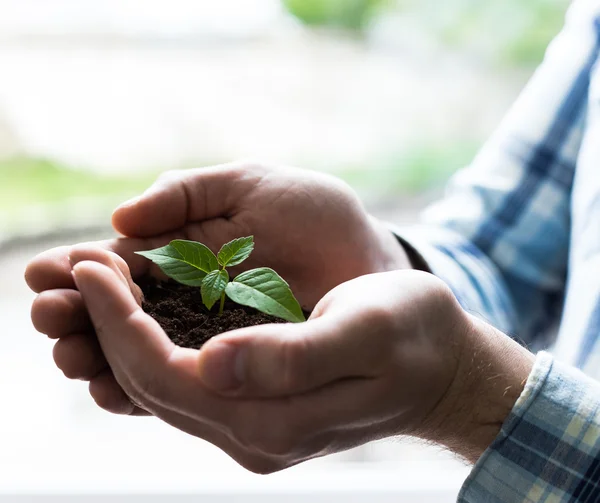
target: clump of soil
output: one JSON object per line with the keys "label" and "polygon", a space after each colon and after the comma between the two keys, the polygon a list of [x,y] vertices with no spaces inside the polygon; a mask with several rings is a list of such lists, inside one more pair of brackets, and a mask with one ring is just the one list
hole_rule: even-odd
{"label": "clump of soil", "polygon": [[214,336],[234,329],[263,324],[274,323],[285,323],[284,320],[262,313],[252,308],[239,305],[227,299],[225,303],[225,308],[222,316],[218,315],[218,301],[209,313],[202,302],[200,288],[186,286],[172,281],[160,282],[150,277],[145,277],[136,281],[144,295],[143,309],[158,322],[173,342],[178,345],[189,348],[198,349],[207,341]]}

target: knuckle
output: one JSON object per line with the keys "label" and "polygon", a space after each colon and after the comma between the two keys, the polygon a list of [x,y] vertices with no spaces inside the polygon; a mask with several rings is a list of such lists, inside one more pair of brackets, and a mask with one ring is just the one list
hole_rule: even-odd
{"label": "knuckle", "polygon": [[39,293],[40,289],[37,283],[39,273],[38,259],[34,258],[26,267],[24,274],[24,279],[29,288],[34,292]]}
{"label": "knuckle", "polygon": [[34,299],[32,304],[31,311],[31,320],[34,327],[39,333],[47,334],[48,330],[48,316],[47,309],[45,305],[47,300],[40,295]]}
{"label": "knuckle", "polygon": [[56,288],[69,283],[70,279],[65,277],[56,275],[67,256],[68,246],[61,246],[41,252],[37,255],[28,263],[24,272],[24,279],[29,288],[36,293]]}
{"label": "knuckle", "polygon": [[90,390],[90,394],[97,406],[104,410],[109,411],[113,410],[115,408],[115,404],[116,400],[114,398],[104,394],[95,393],[93,390]]}
{"label": "knuckle", "polygon": [[102,409],[112,413],[123,413],[123,411],[128,411],[133,410],[133,405],[128,398],[122,391],[110,391],[104,388],[100,387],[94,385],[94,381],[90,381],[89,392],[96,405]]}
{"label": "knuckle", "polygon": [[79,380],[88,378],[91,376],[86,376],[81,370],[74,367],[65,366],[61,367],[59,366],[65,377],[71,380]]}
{"label": "knuckle", "polygon": [[81,377],[81,372],[77,364],[77,360],[73,358],[72,351],[66,344],[66,340],[60,340],[54,345],[53,352],[53,358],[56,365],[68,379],[77,379]]}
{"label": "knuckle", "polygon": [[103,356],[98,354],[92,342],[79,335],[75,334],[58,340],[54,346],[53,351],[53,357],[56,365],[63,373],[67,378],[72,379],[91,380],[103,367]]}
{"label": "knuckle", "polygon": [[71,366],[67,365],[62,365],[57,363],[57,367],[62,371],[64,376],[68,379],[73,380],[77,380],[81,378],[80,374],[77,370],[77,369]]}
{"label": "knuckle", "polygon": [[106,411],[113,413],[125,409],[130,405],[133,409],[134,405],[135,404],[127,402],[126,398],[119,397],[107,395],[102,395],[94,396],[92,393],[92,397],[98,407]]}
{"label": "knuckle", "polygon": [[388,346],[387,345],[392,344],[393,336],[397,329],[398,319],[399,318],[392,308],[383,306],[374,305],[366,308],[363,312],[363,321],[365,326],[369,328],[371,333],[377,337],[377,342],[382,345]]}
{"label": "knuckle", "polygon": [[85,311],[81,299],[80,294],[74,290],[50,290],[41,293],[34,299],[31,309],[31,318],[34,328],[39,332],[47,335],[53,338],[57,338],[70,332],[84,329],[86,325],[84,317]]}

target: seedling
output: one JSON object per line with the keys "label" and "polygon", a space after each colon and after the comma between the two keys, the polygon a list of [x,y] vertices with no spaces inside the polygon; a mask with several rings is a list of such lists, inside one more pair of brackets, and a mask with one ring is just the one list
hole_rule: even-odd
{"label": "seedling", "polygon": [[226,295],[236,303],[254,308],[264,313],[278,317],[291,322],[304,322],[305,318],[302,309],[292,292],[287,282],[273,270],[265,267],[253,269],[242,273],[231,280],[226,268],[241,264],[249,257],[254,248],[253,236],[235,239],[223,245],[216,256],[207,246],[198,242],[183,240],[172,240],[169,245],[152,250],[135,252],[153,261],[169,277],[185,285],[201,288],[202,302],[210,312],[216,302],[220,300],[219,315],[223,313]]}

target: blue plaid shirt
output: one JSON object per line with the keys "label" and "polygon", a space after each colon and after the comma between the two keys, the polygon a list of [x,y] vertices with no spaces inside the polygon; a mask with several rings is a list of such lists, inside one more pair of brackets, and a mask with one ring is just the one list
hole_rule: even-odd
{"label": "blue plaid shirt", "polygon": [[425,211],[422,224],[400,233],[419,252],[434,273],[449,283],[465,309],[477,314],[535,351],[552,348],[554,356],[540,351],[526,387],[496,440],[479,460],[459,495],[459,502],[600,502],[600,382],[600,270],[600,0],[576,0],[570,8],[565,27],[548,49],[547,57],[495,134],[469,167],[454,176],[443,199]]}

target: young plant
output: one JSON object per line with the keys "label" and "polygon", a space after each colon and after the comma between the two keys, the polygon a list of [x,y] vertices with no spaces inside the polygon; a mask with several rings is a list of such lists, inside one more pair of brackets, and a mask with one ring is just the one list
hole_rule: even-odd
{"label": "young plant", "polygon": [[249,257],[254,248],[253,236],[235,239],[224,245],[216,256],[208,247],[198,242],[183,240],[174,240],[168,245],[153,250],[136,252],[156,263],[166,275],[182,284],[201,288],[202,302],[210,312],[216,302],[220,300],[219,315],[223,313],[225,298],[227,296],[236,303],[254,308],[264,313],[278,317],[291,322],[304,322],[305,318],[302,310],[288,284],[274,270],[265,267],[254,269],[241,273],[231,281],[226,268],[239,265]]}

